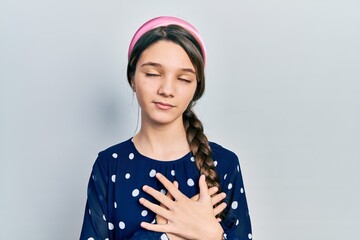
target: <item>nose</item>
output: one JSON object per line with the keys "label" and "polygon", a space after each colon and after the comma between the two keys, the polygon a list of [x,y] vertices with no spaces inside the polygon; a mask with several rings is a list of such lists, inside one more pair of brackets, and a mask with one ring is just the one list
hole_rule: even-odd
{"label": "nose", "polygon": [[161,83],[158,90],[158,94],[165,97],[174,97],[174,83],[173,79],[169,76],[161,79]]}

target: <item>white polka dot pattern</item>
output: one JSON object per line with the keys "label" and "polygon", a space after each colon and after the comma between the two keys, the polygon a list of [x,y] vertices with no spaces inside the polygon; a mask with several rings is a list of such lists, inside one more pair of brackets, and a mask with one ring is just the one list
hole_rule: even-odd
{"label": "white polka dot pattern", "polygon": [[119,228],[121,229],[125,229],[125,223],[121,221],[119,223]]}
{"label": "white polka dot pattern", "polygon": [[139,190],[138,189],[134,189],[132,192],[132,196],[135,197],[139,195]]}
{"label": "white polka dot pattern", "polygon": [[[169,182],[178,181],[182,192],[187,195],[192,196],[198,188],[198,171],[194,162],[196,161],[195,157],[190,153],[181,158],[181,161],[161,163],[161,161],[149,161],[136,151],[130,140],[128,143],[110,148],[103,153],[99,154],[100,160],[95,162],[95,166],[91,174],[87,197],[93,202],[97,204],[87,208],[85,214],[88,223],[96,221],[97,225],[102,227],[110,235],[104,236],[100,240],[109,240],[109,236],[114,234],[120,238],[132,235],[133,229],[138,226],[142,221],[151,222],[156,224],[155,214],[145,207],[138,203],[139,198],[148,195],[140,189],[145,184],[151,186],[162,194],[166,195],[167,191],[161,184],[156,177],[156,173],[161,173],[168,178]],[[248,239],[252,240],[252,234],[248,210],[243,203],[246,202],[244,186],[242,181],[239,162],[235,155],[210,142],[213,153],[214,159],[213,163],[219,173],[221,187],[227,194],[226,201],[231,212],[234,212],[233,227],[237,230],[230,232],[234,233],[234,237]],[[96,231],[93,224],[88,224],[82,231],[82,236],[86,236],[84,240],[94,240],[98,238],[92,234]],[[102,213],[95,211],[95,209],[101,210],[102,205],[106,202],[110,204],[108,208]],[[160,233],[156,239],[169,240],[169,238],[166,234]],[[98,191],[104,184],[108,184],[107,192],[102,191]],[[146,234],[140,233],[139,239],[146,239]],[[124,215],[120,214],[119,209],[125,209]],[[223,234],[223,239],[229,239],[229,235]],[[121,201],[125,198],[128,201]]]}
{"label": "white polka dot pattern", "polygon": [[156,174],[156,170],[152,169],[149,174],[150,177],[154,177]]}
{"label": "white polka dot pattern", "polygon": [[110,222],[108,222],[108,228],[109,230],[113,230],[114,229],[114,225]]}
{"label": "white polka dot pattern", "polygon": [[165,233],[161,235],[161,240],[168,240],[168,238],[166,234]]}
{"label": "white polka dot pattern", "polygon": [[194,182],[190,177],[187,181],[188,186],[194,186]]}
{"label": "white polka dot pattern", "polygon": [[141,214],[143,217],[147,216],[148,212],[147,210],[143,210],[141,213]]}

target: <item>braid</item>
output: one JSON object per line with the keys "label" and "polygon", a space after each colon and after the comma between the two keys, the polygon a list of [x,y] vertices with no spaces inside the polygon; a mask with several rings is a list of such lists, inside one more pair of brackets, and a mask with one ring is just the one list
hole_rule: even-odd
{"label": "braid", "polygon": [[[205,175],[208,188],[213,187],[217,187],[219,192],[221,192],[221,187],[219,183],[219,177],[215,169],[214,162],[212,158],[212,152],[210,148],[208,140],[203,130],[203,126],[201,122],[196,115],[191,109],[192,104],[190,104],[183,114],[183,121],[186,132],[187,140],[190,146],[191,151],[195,159],[196,166],[200,173]],[[218,218],[224,219],[225,215],[224,211],[217,215]],[[217,204],[214,206],[218,206],[221,202]]]}
{"label": "braid", "polygon": [[219,178],[215,168],[214,162],[212,158],[212,153],[209,144],[208,140],[203,131],[203,126],[201,122],[197,117],[190,107],[188,107],[183,114],[183,119],[184,125],[186,132],[187,140],[190,146],[191,151],[195,159],[195,163],[200,173],[205,175],[207,184],[209,188],[215,186],[220,190]]}

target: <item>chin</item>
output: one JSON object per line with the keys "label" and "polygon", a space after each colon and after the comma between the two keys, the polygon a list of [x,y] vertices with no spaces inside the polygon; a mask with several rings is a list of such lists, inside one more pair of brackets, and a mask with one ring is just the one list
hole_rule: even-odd
{"label": "chin", "polygon": [[151,123],[158,125],[165,125],[172,124],[177,122],[181,122],[182,125],[182,115],[180,116],[175,116],[177,117],[171,116],[157,116],[149,119]]}

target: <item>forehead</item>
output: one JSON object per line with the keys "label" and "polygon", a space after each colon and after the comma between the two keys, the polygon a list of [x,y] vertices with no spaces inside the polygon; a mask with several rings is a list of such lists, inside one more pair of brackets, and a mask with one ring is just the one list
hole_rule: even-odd
{"label": "forehead", "polygon": [[147,62],[152,62],[157,63],[166,68],[173,69],[182,69],[187,68],[195,70],[193,65],[189,57],[183,48],[179,45],[170,41],[160,41],[151,45],[146,49],[144,50],[139,59],[137,65],[140,66]]}

